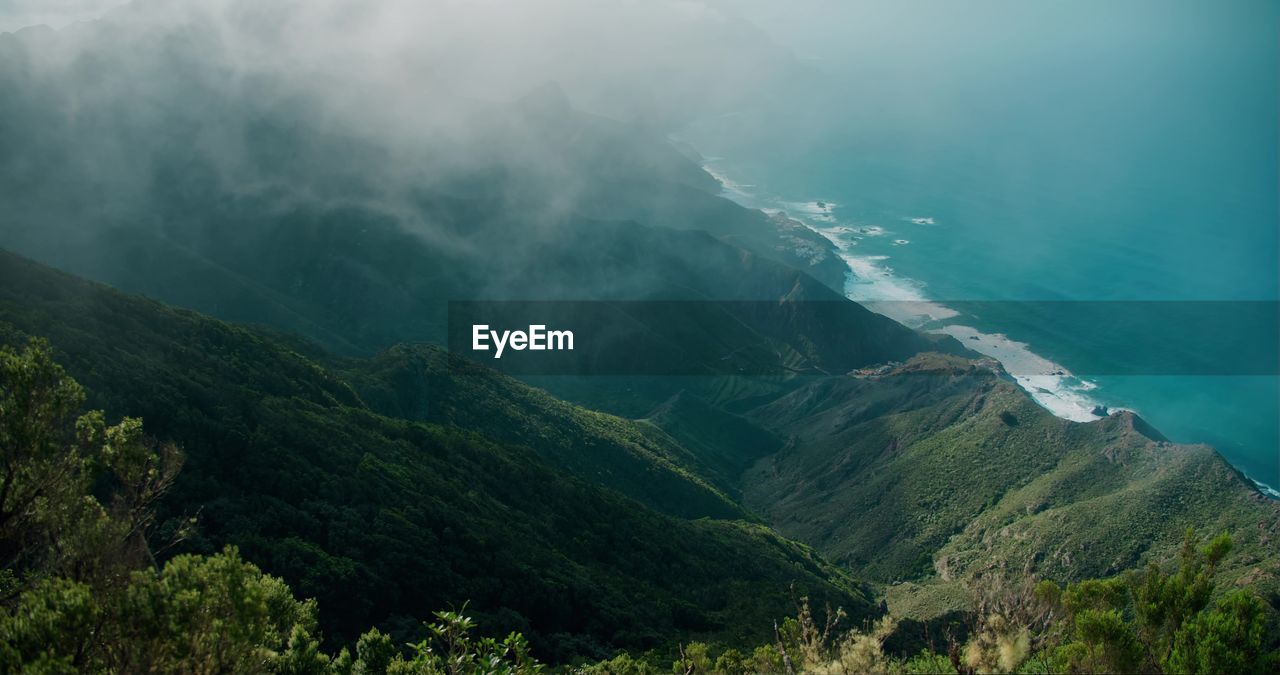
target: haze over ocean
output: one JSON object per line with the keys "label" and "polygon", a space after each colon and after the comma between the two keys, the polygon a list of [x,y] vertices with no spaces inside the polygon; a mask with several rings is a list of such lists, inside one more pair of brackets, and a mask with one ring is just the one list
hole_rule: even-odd
{"label": "haze over ocean", "polygon": [[[745,202],[798,216],[836,241],[855,272],[847,292],[859,300],[1005,301],[1280,301],[1280,215],[1278,159],[1280,5],[1267,2],[1034,4],[863,4],[812,2],[788,9],[748,8],[742,13],[808,62],[816,74],[759,105],[693,125],[680,133]],[[1256,481],[1280,488],[1280,377],[1266,375],[1188,375],[1183,367],[1137,375],[1092,375],[1107,356],[1081,347],[1079,335],[1114,329],[1110,325],[1079,326],[1060,332],[993,312],[962,322],[986,336],[1002,332],[1032,353],[1082,375],[1023,381],[1039,401],[1064,416],[1087,420],[1093,404],[1133,409],[1176,442],[1209,442]],[[1275,349],[1279,336],[1269,329],[1223,336],[1215,327],[1166,315],[1124,335],[1161,344],[1174,334],[1181,348],[1209,355]]]}

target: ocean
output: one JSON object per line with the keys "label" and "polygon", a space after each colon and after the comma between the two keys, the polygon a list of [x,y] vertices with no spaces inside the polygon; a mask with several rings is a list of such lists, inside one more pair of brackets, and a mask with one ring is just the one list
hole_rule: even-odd
{"label": "ocean", "polygon": [[1210,444],[1273,497],[1280,497],[1280,333],[1276,309],[1280,296],[1280,47],[1280,4],[1242,2],[1217,4],[1137,3],[1118,10],[1091,3],[1069,7],[1038,3],[1026,10],[983,4],[951,16],[913,14],[910,8],[869,10],[822,4],[827,21],[802,21],[776,13],[750,17],[807,60],[812,76],[732,113],[694,123],[676,135],[706,157],[705,166],[725,184],[725,195],[748,206],[784,212],[829,237],[851,268],[845,294],[909,325],[951,333],[972,349],[998,357],[1038,402],[1061,417],[1083,422],[1116,409],[1132,409],[1175,442]]}

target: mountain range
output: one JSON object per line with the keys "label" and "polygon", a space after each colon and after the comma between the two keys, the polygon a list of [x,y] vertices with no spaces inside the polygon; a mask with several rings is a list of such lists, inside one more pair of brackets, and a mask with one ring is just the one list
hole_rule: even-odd
{"label": "mountain range", "polygon": [[[160,556],[216,552],[227,544],[319,605],[324,636],[334,644],[350,644],[371,624],[407,640],[432,610],[466,604],[492,634],[522,631],[539,657],[554,663],[662,648],[693,638],[743,646],[768,641],[798,595],[843,609],[856,623],[891,614],[927,625],[968,610],[973,580],[993,572],[1070,582],[1173,560],[1186,530],[1232,534],[1236,551],[1219,572],[1225,586],[1250,588],[1280,611],[1280,508],[1207,446],[1173,444],[1132,412],[1085,423],[1065,422],[1037,405],[999,366],[949,339],[916,332],[842,297],[845,267],[829,241],[795,221],[727,201],[695,155],[654,128],[582,112],[552,83],[506,104],[468,102],[467,126],[390,143],[373,131],[335,124],[308,90],[280,90],[269,76],[230,72],[207,52],[226,48],[209,33],[134,32],[124,20],[57,32],[28,30],[0,37],[0,317],[0,344],[15,347],[41,337],[109,419],[141,416],[148,435],[181,446],[187,465],[157,511],[161,535],[193,520],[196,533]],[[681,376],[521,376],[444,350],[449,300],[680,301],[675,314],[629,316],[629,330],[659,335],[702,370]],[[731,343],[770,374],[728,372],[716,364]],[[708,306],[734,301],[765,307],[702,326]],[[138,39],[119,49],[120,32]]]}

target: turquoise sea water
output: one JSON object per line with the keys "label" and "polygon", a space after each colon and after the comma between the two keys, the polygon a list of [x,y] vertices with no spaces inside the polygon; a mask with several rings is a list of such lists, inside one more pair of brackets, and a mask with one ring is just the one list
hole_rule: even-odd
{"label": "turquoise sea water", "polygon": [[[1271,362],[1240,368],[1239,354],[1274,354],[1278,346],[1273,304],[1280,299],[1280,40],[1280,3],[1183,3],[1060,4],[968,4],[964,10],[908,4],[893,9],[812,3],[825,19],[765,10],[750,18],[808,61],[816,76],[733,114],[695,124],[679,135],[708,158],[707,167],[725,179],[729,195],[753,206],[782,210],[830,236],[851,264],[850,296],[862,300],[934,300],[945,308],[966,301],[1000,301],[958,321],[983,339],[965,343],[998,352],[1026,367],[1022,382],[1044,405],[1067,417],[1087,420],[1094,404],[1134,409],[1175,441],[1211,443],[1254,480],[1280,488],[1280,381]],[[1018,301],[1205,301],[1142,315],[1149,304],[1133,304],[1136,321],[1082,320],[1076,325],[1028,320]],[[1113,368],[1117,336],[1128,350],[1161,349],[1161,357],[1126,375]],[[1243,317],[1225,334],[1216,317],[1261,311],[1262,318]]]}

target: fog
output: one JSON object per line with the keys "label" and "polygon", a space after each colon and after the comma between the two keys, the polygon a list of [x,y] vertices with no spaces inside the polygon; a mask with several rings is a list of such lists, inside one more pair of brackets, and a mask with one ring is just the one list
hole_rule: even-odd
{"label": "fog", "polygon": [[[645,298],[675,287],[693,294],[775,299],[790,290],[750,257],[775,258],[839,289],[848,267],[823,247],[720,200],[693,152],[732,158],[753,181],[787,199],[838,202],[849,222],[891,227],[905,216],[938,216],[939,227],[885,253],[901,277],[927,278],[931,299],[1258,300],[1280,295],[1279,119],[1280,5],[1273,2],[884,2],[724,0],[364,1],[349,0],[1,1],[0,43],[0,246],[108,284],[232,320],[275,325],[352,352],[435,335],[425,302],[474,297]],[[669,230],[711,231],[700,239]]]}
{"label": "fog", "polygon": [[28,26],[45,25],[58,29],[76,22],[95,19],[112,9],[127,3],[128,0],[4,0],[0,5],[0,32],[15,31]]}
{"label": "fog", "polygon": [[549,80],[563,86],[575,106],[624,120],[667,123],[708,109],[723,108],[760,93],[759,85],[793,67],[791,54],[771,43],[759,29],[727,12],[696,2],[593,2],[585,0],[451,2],[447,1],[380,0],[374,3],[343,0],[249,2],[245,0],[198,0],[178,3],[141,0],[111,9],[123,3],[86,0],[82,2],[36,3],[18,2],[0,9],[7,30],[29,23],[49,24],[64,32],[62,49],[74,52],[88,41],[103,47],[105,27],[78,21],[90,17],[116,28],[121,42],[108,48],[129,50],[127,35],[154,37],[161,31],[188,41],[200,39],[205,58],[240,75],[270,74],[323,94],[332,107],[379,120],[412,107],[415,115],[431,120],[455,108],[444,97],[497,101],[512,99]]}
{"label": "fog", "polygon": [[[0,34],[0,231],[0,246],[77,274],[231,320],[276,325],[351,350],[437,336],[440,301],[497,294],[544,297],[590,294],[639,297],[661,288],[724,288],[738,281],[723,265],[737,264],[738,252],[703,235],[689,246],[637,225],[703,226],[762,221],[713,201],[718,185],[667,134],[690,121],[735,110],[810,72],[791,52],[734,14],[707,4],[683,2],[464,2],[248,0],[136,1],[115,7],[92,3],[6,6],[5,26],[38,19],[45,24]],[[693,222],[707,208],[719,214],[715,222]]]}
{"label": "fog", "polygon": [[[1093,183],[1057,191],[1103,190],[1158,167],[1181,163],[1203,174],[1222,175],[1238,164],[1264,169],[1241,172],[1231,183],[1256,198],[1274,187],[1275,124],[1263,125],[1253,137],[1235,130],[1275,116],[1275,62],[1271,3],[1240,2],[1219,13],[1188,3],[971,3],[688,0],[382,1],[330,0],[60,1],[8,0],[0,9],[0,51],[0,173],[9,202],[0,243],[47,259],[63,254],[61,239],[43,234],[60,223],[75,230],[176,219],[239,199],[262,200],[243,212],[283,214],[304,204],[332,208],[355,204],[396,220],[443,249],[486,247],[457,234],[469,226],[420,207],[421,190],[508,204],[527,230],[580,213],[602,218],[609,196],[599,186],[662,176],[665,183],[708,186],[663,138],[695,129],[698,149],[798,168],[819,156],[894,156],[896,164],[872,169],[933,180],[941,158],[982,158],[981,180],[955,188],[985,195],[1051,190],[1061,174],[1093,176]],[[1154,188],[1185,193],[1190,182],[1173,177]],[[647,193],[666,198],[666,186],[647,185]],[[1216,68],[1249,65],[1223,78]],[[248,223],[240,212],[222,221]]]}
{"label": "fog", "polygon": [[[556,0],[549,2],[473,2],[244,0],[140,1],[125,4],[100,2],[13,3],[0,7],[5,27],[38,20],[57,29],[28,28],[0,38],[5,60],[0,82],[11,94],[2,128],[11,141],[46,159],[52,146],[62,145],[75,160],[63,170],[96,184],[95,192],[115,202],[141,198],[154,187],[155,161],[183,144],[221,177],[224,188],[237,193],[263,191],[273,176],[262,168],[263,148],[247,127],[267,122],[308,135],[294,151],[311,157],[278,167],[295,193],[331,192],[337,179],[323,189],[298,179],[297,173],[341,173],[345,167],[325,144],[355,143],[366,164],[360,170],[386,173],[367,184],[383,191],[497,164],[569,179],[575,136],[587,122],[567,123],[557,105],[600,115],[659,136],[692,119],[737,108],[803,67],[754,26],[709,5],[687,2]],[[9,176],[30,181],[30,166],[9,157]],[[544,193],[552,200],[572,199],[573,185]],[[519,114],[511,114],[510,102],[526,100]]]}

